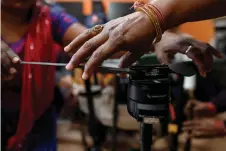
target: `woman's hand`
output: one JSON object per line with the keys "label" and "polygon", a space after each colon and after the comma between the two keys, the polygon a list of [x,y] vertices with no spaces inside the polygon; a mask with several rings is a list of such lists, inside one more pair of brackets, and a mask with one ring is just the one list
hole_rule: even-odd
{"label": "woman's hand", "polygon": [[212,67],[213,61],[213,56],[220,58],[224,57],[221,53],[214,48],[208,44],[199,41],[195,39],[188,35],[177,32],[178,33],[170,32],[165,32],[163,35],[162,40],[154,46],[155,52],[160,62],[165,64],[169,64],[173,58],[173,56],[177,53],[181,53],[187,55],[197,66],[201,75],[205,77],[205,73],[210,71]]}
{"label": "woman's hand", "polygon": [[216,113],[216,108],[214,104],[210,102],[202,102],[195,100],[189,100],[187,104],[186,103],[185,111],[185,115],[188,116],[192,113],[190,113],[191,111],[190,109],[192,105],[193,107],[194,105],[193,112],[194,117],[205,117],[214,116]]}
{"label": "woman's hand", "polygon": [[223,120],[209,119],[201,119],[197,120],[187,121],[183,123],[183,131],[192,131],[192,137],[201,138],[213,137],[226,136],[226,128]]}
{"label": "woman's hand", "polygon": [[130,65],[138,59],[145,53],[149,51],[153,40],[155,35],[155,31],[147,15],[141,12],[136,12],[129,15],[111,21],[105,24],[102,32],[98,34],[91,30],[88,30],[76,38],[66,47],[65,46],[65,51],[74,54],[66,68],[70,70],[77,67],[85,58],[91,56],[89,60],[86,65],[83,75],[83,79],[87,79],[102,62],[114,54],[122,50],[127,50],[128,52],[122,56],[122,60],[120,66],[121,67],[125,67]]}
{"label": "woman's hand", "polygon": [[1,40],[1,79],[4,80],[11,80],[17,72],[16,68],[14,67],[18,62],[19,64],[20,59],[13,51],[5,42]]}

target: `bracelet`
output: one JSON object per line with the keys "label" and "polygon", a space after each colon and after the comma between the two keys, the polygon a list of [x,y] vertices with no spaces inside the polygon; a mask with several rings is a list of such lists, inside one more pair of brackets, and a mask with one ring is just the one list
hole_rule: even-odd
{"label": "bracelet", "polygon": [[135,2],[133,7],[134,7],[136,11],[140,11],[146,14],[149,18],[155,29],[156,33],[156,37],[153,43],[156,43],[160,41],[162,37],[163,32],[162,30],[164,27],[163,17],[158,9],[154,6],[150,4],[145,4],[139,1],[137,1]]}
{"label": "bracelet", "polygon": [[156,37],[153,43],[156,43],[160,41],[162,37],[161,27],[160,29],[159,26],[160,28],[159,23],[159,22],[156,21],[156,17],[154,16],[152,12],[146,9],[144,8],[146,7],[139,7],[135,10],[138,11],[140,11],[145,13],[149,18],[154,27],[156,31]]}
{"label": "bracelet", "polygon": [[160,22],[161,28],[164,29],[165,28],[164,23],[164,18],[161,13],[154,5],[148,4],[147,6],[151,8],[156,14],[158,18],[158,19]]}

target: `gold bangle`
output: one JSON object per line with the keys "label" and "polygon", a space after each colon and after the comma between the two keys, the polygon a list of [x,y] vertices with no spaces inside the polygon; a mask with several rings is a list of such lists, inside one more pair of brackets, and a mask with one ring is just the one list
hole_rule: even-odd
{"label": "gold bangle", "polygon": [[160,41],[162,37],[162,32],[160,26],[160,25],[157,18],[153,12],[152,10],[151,12],[151,10],[144,7],[144,8],[142,9],[146,11],[142,11],[146,13],[146,16],[147,14],[150,20],[151,20],[156,31],[156,37],[154,41],[152,42],[155,43],[156,43]]}
{"label": "gold bangle", "polygon": [[155,12],[156,11],[152,10],[153,9],[147,6],[149,5],[145,5],[148,7],[143,7],[147,9],[146,10],[150,13],[148,14],[153,14],[151,16],[153,17],[155,21],[155,25],[157,32],[157,34],[155,35],[157,35],[154,41],[154,43],[156,43],[160,41],[162,37],[162,31],[160,23],[158,19],[158,17]]}
{"label": "gold bangle", "polygon": [[156,36],[154,41],[152,42],[155,43],[156,43],[160,41],[162,37],[162,31],[160,23],[157,16],[153,10],[151,10],[153,9],[149,7],[145,7],[145,5],[142,7],[138,7],[137,6],[136,11],[140,11],[146,14],[149,18],[154,27],[156,32]]}

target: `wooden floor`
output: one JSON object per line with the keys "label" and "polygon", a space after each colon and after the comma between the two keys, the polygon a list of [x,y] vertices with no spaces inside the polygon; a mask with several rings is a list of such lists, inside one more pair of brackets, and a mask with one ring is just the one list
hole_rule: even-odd
{"label": "wooden floor", "polygon": [[59,143],[58,146],[58,151],[84,151],[84,150],[83,146],[79,145],[80,144],[66,143]]}
{"label": "wooden floor", "polygon": [[[59,122],[58,125],[57,137],[58,141],[58,151],[84,151],[84,148],[82,144],[82,138],[80,130],[79,125],[73,124],[66,122]],[[124,137],[119,137],[118,140],[119,138],[117,145],[118,143],[117,151],[123,151],[128,150],[128,145],[129,144],[123,143],[127,141],[128,143],[128,137],[122,138]],[[91,140],[90,136],[86,135],[86,141],[89,146],[93,145],[92,144],[92,138]],[[109,148],[110,151],[111,149],[111,142],[106,142],[105,144],[105,148]],[[106,149],[104,149],[104,151],[109,151]]]}

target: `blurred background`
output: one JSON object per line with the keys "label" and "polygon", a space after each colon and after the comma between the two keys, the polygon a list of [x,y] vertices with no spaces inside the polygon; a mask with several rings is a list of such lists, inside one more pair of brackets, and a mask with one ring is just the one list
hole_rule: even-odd
{"label": "blurred background", "polygon": [[[103,150],[122,151],[129,150],[138,151],[140,146],[139,139],[139,123],[129,115],[126,108],[128,77],[117,77],[111,74],[103,74],[97,73],[87,81],[83,81],[81,78],[82,71],[77,69],[70,75],[65,77],[59,84],[61,95],[56,97],[56,102],[64,105],[59,111],[57,134],[58,146],[58,151],[81,151],[90,150],[96,147],[96,150]],[[185,150],[185,146],[187,138],[186,134],[181,132],[181,125],[187,118],[184,112],[185,107],[190,100],[195,100],[200,103],[211,100],[212,96],[217,94],[210,94],[206,88],[213,87],[213,89],[226,88],[220,85],[216,77],[209,77],[205,79],[198,75],[190,79],[186,79],[177,74],[172,75],[173,87],[173,93],[172,108],[170,112],[170,119],[171,129],[168,123],[161,125],[157,124],[154,126],[153,139],[153,150],[158,151],[164,151],[169,150],[173,151],[180,150]],[[135,0],[55,0],[54,2],[58,4],[70,14],[74,16],[83,24],[90,28],[98,24],[103,24],[111,20],[128,14],[134,12],[131,8]],[[216,20],[208,20],[200,22],[187,23],[177,28],[182,32],[188,33],[197,39],[204,42],[209,43],[224,53],[226,50],[226,20],[224,18]],[[215,138],[193,139],[191,150],[222,151],[226,148],[226,141],[225,137],[213,137]],[[225,113],[221,112],[207,118],[214,119],[226,119]],[[113,66],[117,66],[118,60],[113,60],[104,62]],[[59,58],[59,62],[66,62],[65,57],[61,57],[65,59]],[[153,63],[158,62],[153,54],[152,59]],[[90,90],[91,98],[88,99],[88,92],[87,86]],[[64,88],[65,83],[71,84],[71,86]]]}

